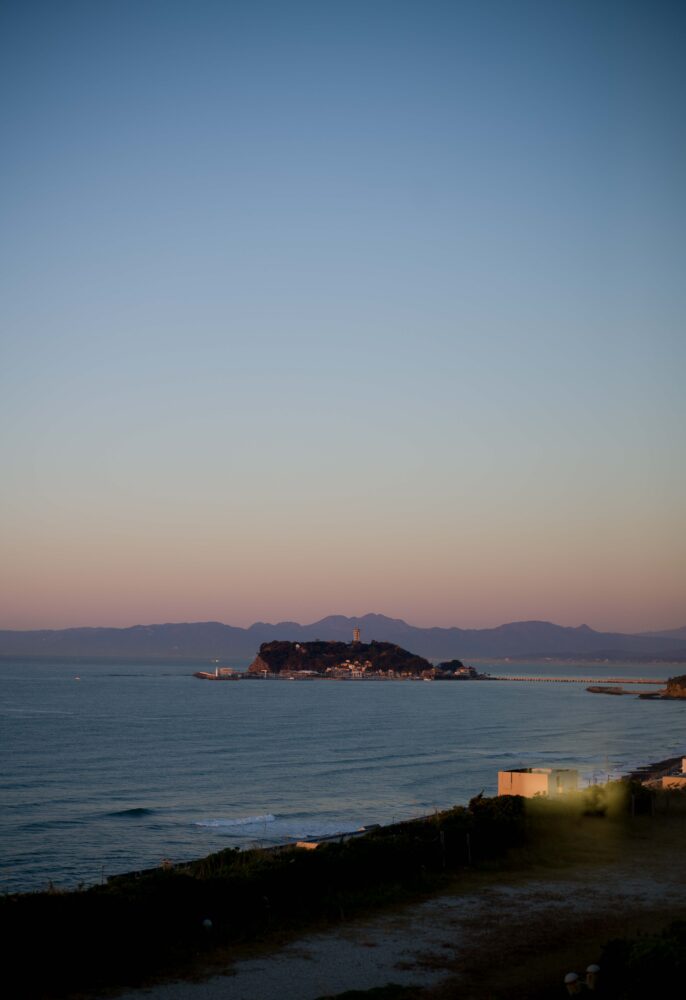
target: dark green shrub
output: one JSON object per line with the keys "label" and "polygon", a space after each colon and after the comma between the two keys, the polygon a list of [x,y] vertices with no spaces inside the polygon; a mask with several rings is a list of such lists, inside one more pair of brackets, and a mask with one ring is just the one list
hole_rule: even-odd
{"label": "dark green shrub", "polygon": [[603,950],[600,961],[604,994],[617,1000],[639,1000],[649,996],[658,997],[681,996],[686,975],[686,922],[682,921],[672,924],[660,934],[641,937],[631,940],[619,939],[609,942]]}

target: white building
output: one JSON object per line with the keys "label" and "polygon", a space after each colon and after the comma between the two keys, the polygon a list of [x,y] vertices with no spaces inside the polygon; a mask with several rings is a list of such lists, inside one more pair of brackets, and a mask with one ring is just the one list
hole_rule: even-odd
{"label": "white building", "polygon": [[514,770],[498,772],[498,795],[517,795],[525,797],[532,797],[540,794],[548,796],[554,796],[577,790],[578,786],[578,771],[573,769],[539,768],[522,768]]}

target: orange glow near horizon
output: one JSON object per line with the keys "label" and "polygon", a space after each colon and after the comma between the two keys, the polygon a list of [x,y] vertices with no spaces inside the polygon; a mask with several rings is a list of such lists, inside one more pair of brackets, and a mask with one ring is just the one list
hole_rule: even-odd
{"label": "orange glow near horizon", "polygon": [[359,525],[339,530],[332,542],[325,524],[317,537],[263,532],[250,535],[243,524],[241,538],[215,534],[210,528],[188,540],[179,534],[101,531],[96,524],[61,537],[56,532],[16,541],[4,549],[1,627],[21,629],[103,626],[123,627],[141,623],[213,620],[244,627],[258,620],[311,622],[330,614],[361,615],[370,612],[401,618],[414,625],[474,628],[492,627],[509,621],[539,619],[566,625],[587,624],[601,631],[636,631],[678,628],[685,616],[681,595],[686,589],[682,565],[666,562],[654,536],[632,547],[615,548],[611,532],[599,538],[556,534],[543,546],[523,530],[509,542],[505,532],[478,540],[467,533],[442,536],[439,524],[414,542],[406,536],[399,545],[395,528],[387,524],[384,532],[362,534]]}

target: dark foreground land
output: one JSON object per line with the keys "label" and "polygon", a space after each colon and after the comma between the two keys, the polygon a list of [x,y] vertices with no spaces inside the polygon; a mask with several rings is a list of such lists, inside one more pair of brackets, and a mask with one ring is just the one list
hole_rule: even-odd
{"label": "dark foreground land", "polygon": [[[608,996],[633,997],[642,979],[628,945],[602,952],[610,938],[656,931],[686,915],[686,898],[658,891],[656,898],[616,906],[591,895],[580,909],[574,884],[580,873],[598,887],[619,873],[620,885],[660,868],[660,885],[685,884],[683,838],[686,831],[686,796],[680,792],[650,792],[636,784],[595,786],[559,803],[513,797],[479,799],[431,817],[375,830],[363,837],[306,849],[223,851],[186,866],[113,879],[106,885],[74,892],[46,892],[5,897],[0,902],[0,930],[7,957],[4,974],[23,983],[15,997],[40,998],[91,996],[111,987],[125,988],[221,968],[251,950],[278,946],[290,937],[314,932],[342,936],[352,921],[371,914],[431,913],[431,899],[461,898],[462,951],[446,948],[426,960],[426,973],[397,996],[448,997],[560,996],[559,973],[571,962],[604,960]],[[640,961],[653,977],[686,961],[679,927],[654,945],[662,958],[654,969],[644,937]],[[553,921],[535,898],[561,882],[568,879]],[[438,943],[453,939],[444,917],[434,915],[428,929]],[[509,884],[521,887],[510,910],[494,903]],[[468,898],[476,921],[471,929],[464,924]],[[440,969],[440,984],[418,988],[437,979],[427,971]]]}

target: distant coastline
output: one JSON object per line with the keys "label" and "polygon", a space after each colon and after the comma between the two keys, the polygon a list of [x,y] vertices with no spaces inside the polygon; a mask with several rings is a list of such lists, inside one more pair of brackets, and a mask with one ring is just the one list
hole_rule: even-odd
{"label": "distant coastline", "polygon": [[473,663],[505,664],[528,663],[539,665],[547,664],[564,666],[568,665],[593,663],[599,665],[605,664],[609,665],[625,663],[662,665],[667,664],[680,664],[686,662],[686,650],[682,653],[676,653],[672,651],[668,654],[643,653],[630,653],[620,650],[607,652],[607,654],[581,653],[552,656],[543,654],[529,655],[520,654],[508,656],[492,657],[469,657]]}
{"label": "distant coastline", "polygon": [[559,663],[617,662],[686,663],[686,629],[680,628],[661,634],[602,633],[585,626],[569,627],[541,621],[514,622],[487,629],[416,627],[405,621],[371,613],[355,618],[333,615],[307,625],[290,622],[271,623],[258,622],[245,629],[219,622],[170,623],[131,626],[127,628],[73,628],[53,630],[0,630],[0,659],[124,661],[210,664],[217,659],[235,665],[252,660],[261,644],[279,639],[293,642],[348,641],[357,627],[363,638],[392,643],[435,663],[458,657],[471,662],[516,661]]}

